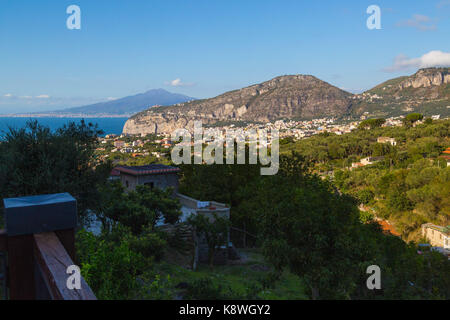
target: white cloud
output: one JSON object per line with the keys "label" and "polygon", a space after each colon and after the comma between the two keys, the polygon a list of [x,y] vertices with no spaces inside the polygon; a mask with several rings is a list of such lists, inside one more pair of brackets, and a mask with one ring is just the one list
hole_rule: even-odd
{"label": "white cloud", "polygon": [[165,84],[175,87],[190,87],[196,85],[193,83],[186,83],[184,82],[179,78],[176,79],[171,81]]}
{"label": "white cloud", "polygon": [[172,81],[171,82],[170,84],[173,86],[180,86],[182,83],[180,78],[178,78]]}
{"label": "white cloud", "polygon": [[48,95],[43,94],[43,95],[36,96],[36,98],[41,99],[48,99],[51,97]]}
{"label": "white cloud", "polygon": [[397,56],[394,60],[393,65],[388,67],[384,69],[384,71],[391,72],[413,69],[427,68],[434,67],[450,67],[450,53],[439,51],[431,51],[418,58],[410,58],[407,56],[402,54]]}
{"label": "white cloud", "polygon": [[11,98],[9,97],[13,97],[13,95],[9,93],[7,94],[5,94],[4,97]]}
{"label": "white cloud", "polygon": [[399,27],[411,27],[421,31],[429,31],[436,30],[437,28],[436,24],[436,20],[424,15],[416,14],[409,18],[411,19],[401,21],[397,23],[398,28]]}
{"label": "white cloud", "polygon": [[118,99],[114,97],[113,97],[109,97],[108,96],[107,101],[113,101]]}

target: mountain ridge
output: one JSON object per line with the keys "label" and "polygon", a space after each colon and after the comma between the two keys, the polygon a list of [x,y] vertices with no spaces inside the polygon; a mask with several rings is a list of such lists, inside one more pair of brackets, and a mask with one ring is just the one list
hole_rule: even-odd
{"label": "mountain ridge", "polygon": [[178,128],[192,127],[194,121],[201,121],[208,126],[221,121],[239,121],[268,122],[285,118],[312,118],[324,114],[331,116],[339,116],[351,112],[352,102],[352,94],[336,87],[311,75],[286,75],[276,77],[267,81],[236,90],[230,91],[213,98],[192,101],[171,106],[154,108],[143,111],[131,117],[124,126],[124,133],[133,134],[142,134],[161,132],[170,132]]}
{"label": "mountain ridge", "polygon": [[425,68],[421,69],[409,76],[404,76],[388,80],[359,95],[355,95],[357,102],[354,106],[353,114],[361,114],[367,112],[370,116],[377,117],[396,116],[411,112],[418,112],[430,115],[435,114],[450,115],[450,68],[440,67],[438,68]]}
{"label": "mountain ridge", "polygon": [[154,106],[170,105],[193,100],[195,99],[182,94],[172,93],[164,89],[160,88],[158,89],[152,89],[142,93],[108,101],[77,107],[73,107],[65,109],[48,112],[38,112],[41,113],[68,114],[80,114],[93,115],[97,114],[116,115],[126,115],[133,114]]}

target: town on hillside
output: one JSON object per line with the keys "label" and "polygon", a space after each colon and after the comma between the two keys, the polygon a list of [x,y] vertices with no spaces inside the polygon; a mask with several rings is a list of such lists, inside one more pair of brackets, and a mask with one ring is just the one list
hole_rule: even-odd
{"label": "town on hillside", "polygon": [[[363,115],[359,121],[342,122],[335,119],[315,119],[307,121],[285,121],[281,120],[264,124],[248,124],[238,129],[256,132],[256,136],[249,135],[247,143],[258,138],[258,130],[265,129],[269,131],[276,129],[280,131],[281,147],[282,154],[286,149],[290,150],[297,144],[301,145],[303,141],[308,141],[315,136],[328,135],[345,138],[353,133],[357,135],[363,130],[369,132],[379,130],[387,132],[400,128],[421,128],[427,124],[448,122],[448,118],[442,118],[438,115],[426,118],[419,114],[412,114],[403,116],[384,119],[366,119]],[[122,178],[126,168],[142,168],[160,165],[166,165],[171,169],[171,151],[178,142],[172,141],[169,133],[147,135],[134,135],[126,134],[118,135],[110,134],[98,139],[99,145],[96,150],[102,160],[111,161],[115,167],[111,174],[111,179],[120,179],[125,188],[129,188],[129,182]],[[361,155],[355,159],[355,154],[344,160],[344,168],[353,174],[358,174],[358,170],[367,167],[367,170],[373,170],[387,161],[391,163],[387,165],[392,169],[394,164],[390,152],[407,149],[410,142],[393,136],[385,136],[380,133],[371,140],[368,145],[380,148],[366,155]],[[360,210],[374,215],[374,220],[379,222],[382,229],[391,234],[404,237],[404,239],[423,239],[429,241],[429,234],[424,231],[424,226],[419,233],[420,225],[416,227],[417,232],[413,233],[397,231],[401,224],[397,221],[389,221],[388,216],[381,218],[377,215],[373,205],[378,203],[374,199],[370,205],[367,201],[360,204]],[[324,178],[336,179],[335,174],[340,174],[339,169],[342,169],[342,164],[336,165],[337,160],[329,158],[327,169],[321,169],[320,161],[315,167],[316,172]],[[450,249],[447,242],[445,225],[440,227],[443,232],[439,242],[435,241],[432,243],[436,250],[450,257]],[[440,161],[445,167],[450,167],[450,147],[446,144],[446,149],[434,155],[429,161]],[[227,125],[207,129],[213,130],[219,135],[236,128],[236,124]],[[205,137],[201,142],[205,146],[212,142]],[[444,143],[450,143],[447,138]],[[270,147],[270,140],[266,145]],[[193,147],[193,142],[188,145]]]}

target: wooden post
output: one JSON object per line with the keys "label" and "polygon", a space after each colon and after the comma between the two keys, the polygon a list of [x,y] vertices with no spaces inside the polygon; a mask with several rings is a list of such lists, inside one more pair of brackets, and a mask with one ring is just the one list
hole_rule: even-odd
{"label": "wooden post", "polygon": [[32,300],[36,299],[35,292],[34,255],[33,254],[33,235],[23,235],[19,236],[7,237],[8,264],[9,296],[11,300]]}
{"label": "wooden post", "polygon": [[[42,298],[42,287],[39,282],[39,277],[36,278],[36,252],[34,251],[35,243],[34,235],[25,235],[8,237],[5,230],[0,230],[0,251],[8,252],[8,260],[9,298],[12,300],[32,300]],[[74,229],[57,230],[55,233],[61,245],[58,249],[64,248],[71,260],[75,262],[75,234]],[[90,291],[89,295],[92,300],[92,292]]]}
{"label": "wooden post", "polygon": [[0,252],[6,252],[7,250],[7,235],[6,230],[2,229],[0,231]]}
{"label": "wooden post", "polygon": [[[67,275],[60,270],[53,272],[54,266],[48,266],[47,263],[53,261],[50,254],[45,253],[45,248],[58,248],[54,259],[64,259],[68,263],[74,264],[75,258],[75,235],[74,231],[77,225],[77,219],[76,200],[68,194],[61,194],[34,196],[18,198],[4,199],[4,204],[6,219],[6,237],[0,233],[0,250],[5,246],[8,256],[9,293],[12,300],[30,300],[40,298],[51,298],[55,297],[64,298],[76,297],[69,294],[63,294],[59,296],[50,290],[48,279],[57,276],[59,283],[63,283],[63,278],[67,280]],[[51,232],[52,236],[43,237],[39,235]],[[47,247],[46,241],[51,242],[51,247]],[[59,285],[59,291],[64,289]]]}

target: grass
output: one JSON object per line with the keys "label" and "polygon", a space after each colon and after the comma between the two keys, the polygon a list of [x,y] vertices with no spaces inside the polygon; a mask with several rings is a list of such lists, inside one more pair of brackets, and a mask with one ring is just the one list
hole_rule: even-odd
{"label": "grass", "polygon": [[263,256],[255,249],[241,250],[247,256],[247,260],[244,264],[234,265],[215,266],[212,270],[206,265],[200,265],[197,271],[193,271],[168,262],[162,262],[155,267],[161,278],[165,278],[169,275],[171,280],[170,289],[177,295],[182,295],[184,290],[176,289],[176,286],[181,283],[191,284],[202,279],[209,278],[215,286],[221,285],[224,288],[228,288],[238,297],[245,297],[248,293],[250,289],[256,287],[261,289],[257,291],[257,296],[262,299],[273,300],[303,300],[308,299],[304,285],[299,277],[287,271],[283,272],[280,279],[274,282],[269,288],[263,289],[261,281],[267,277],[272,269],[268,264],[264,262]]}

